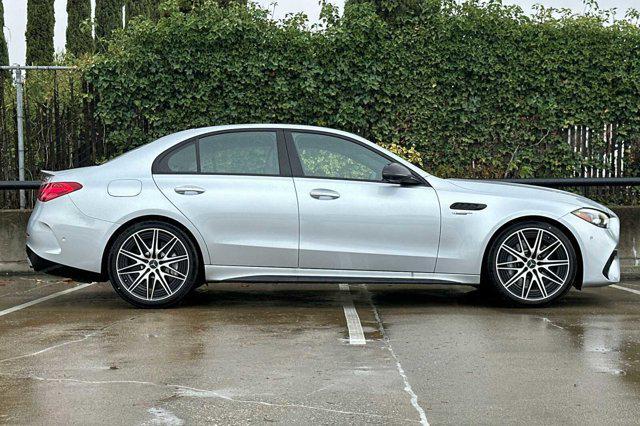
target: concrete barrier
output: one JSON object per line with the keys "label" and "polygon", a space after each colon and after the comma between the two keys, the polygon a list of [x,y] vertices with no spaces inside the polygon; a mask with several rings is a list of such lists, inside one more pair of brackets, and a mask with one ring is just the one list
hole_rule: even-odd
{"label": "concrete barrier", "polygon": [[620,257],[629,264],[639,265],[640,261],[640,254],[639,250],[640,240],[640,206],[626,207],[614,207],[612,208],[619,217],[621,222],[621,228],[619,248]]}
{"label": "concrete barrier", "polygon": [[31,211],[9,210],[0,210],[0,272],[16,272],[29,271],[25,250],[26,236],[26,227]]}
{"label": "concrete barrier", "polygon": [[[7,210],[0,210],[0,272],[22,272],[30,270],[27,262],[25,253],[26,225],[31,211]],[[616,207],[612,209],[619,215],[621,222],[621,235],[619,247],[619,252],[624,264],[630,265],[635,264],[640,264],[640,254],[639,250],[640,240],[640,207]]]}

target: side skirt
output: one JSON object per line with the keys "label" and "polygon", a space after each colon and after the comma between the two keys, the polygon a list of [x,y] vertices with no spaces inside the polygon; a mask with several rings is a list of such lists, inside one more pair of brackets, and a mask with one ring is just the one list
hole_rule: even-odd
{"label": "side skirt", "polygon": [[205,265],[205,277],[207,282],[233,281],[252,282],[305,282],[316,283],[321,282],[336,283],[353,282],[380,283],[429,284],[447,284],[480,285],[480,275],[461,274],[424,273],[375,271],[339,270],[292,268],[254,267],[236,266]]}

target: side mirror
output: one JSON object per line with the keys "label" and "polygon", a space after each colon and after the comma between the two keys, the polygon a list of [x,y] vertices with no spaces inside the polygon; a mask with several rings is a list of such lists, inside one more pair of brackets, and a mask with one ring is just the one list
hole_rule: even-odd
{"label": "side mirror", "polygon": [[382,173],[383,180],[390,183],[405,185],[415,185],[421,183],[412,173],[408,168],[398,163],[390,163],[383,168]]}

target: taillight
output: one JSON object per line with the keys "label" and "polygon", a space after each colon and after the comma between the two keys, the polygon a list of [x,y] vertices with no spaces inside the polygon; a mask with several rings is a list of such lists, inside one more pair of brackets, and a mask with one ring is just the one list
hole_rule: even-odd
{"label": "taillight", "polygon": [[43,183],[40,187],[37,198],[42,202],[46,202],[67,194],[73,192],[82,188],[82,184],[75,182],[50,182],[48,183]]}

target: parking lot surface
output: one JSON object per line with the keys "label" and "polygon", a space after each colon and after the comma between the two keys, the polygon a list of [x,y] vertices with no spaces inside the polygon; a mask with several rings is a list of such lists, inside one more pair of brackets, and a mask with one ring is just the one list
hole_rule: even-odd
{"label": "parking lot surface", "polygon": [[[640,411],[640,280],[626,279],[620,286],[571,292],[556,305],[539,309],[506,308],[467,287],[373,285],[282,285],[235,284],[211,285],[200,288],[177,309],[143,310],[130,307],[117,297],[107,282],[85,285],[43,276],[25,275],[0,278],[0,423],[83,424],[303,423],[334,424],[486,424],[507,423],[552,424],[638,423]],[[360,327],[365,341],[359,340]]]}

